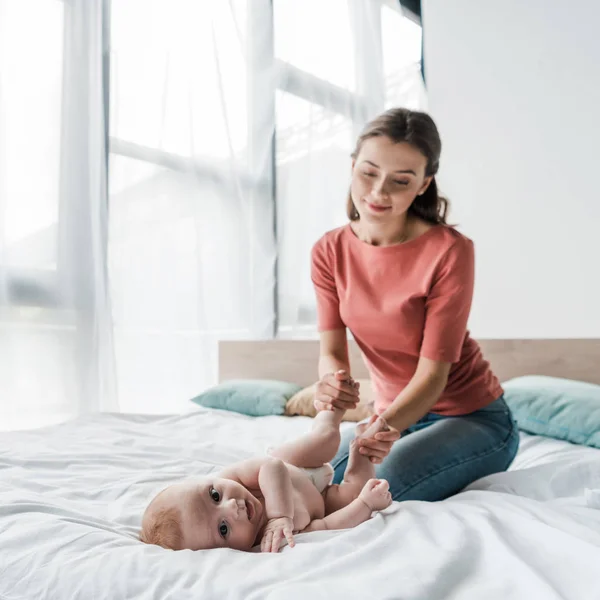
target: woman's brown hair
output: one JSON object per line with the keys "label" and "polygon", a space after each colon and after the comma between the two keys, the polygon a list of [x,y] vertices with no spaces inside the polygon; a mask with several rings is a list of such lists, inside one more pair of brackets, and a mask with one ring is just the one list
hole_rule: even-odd
{"label": "woman's brown hair", "polygon": [[[449,203],[447,199],[439,195],[435,176],[438,172],[441,149],[441,140],[436,126],[432,118],[427,113],[401,108],[394,108],[385,112],[374,119],[366,125],[359,137],[354,151],[351,156],[356,159],[364,142],[369,138],[381,136],[387,137],[395,143],[406,143],[410,144],[420,151],[427,159],[425,175],[433,177],[425,192],[416,198],[407,212],[432,224],[446,224],[446,217],[449,207]],[[349,192],[347,202],[347,217],[352,221],[358,220],[359,216]]]}

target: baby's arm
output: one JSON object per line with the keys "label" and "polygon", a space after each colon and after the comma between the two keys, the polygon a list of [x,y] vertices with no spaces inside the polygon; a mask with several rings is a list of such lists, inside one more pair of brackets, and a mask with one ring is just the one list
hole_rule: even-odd
{"label": "baby's arm", "polygon": [[284,462],[278,459],[270,459],[261,466],[258,476],[259,487],[264,496],[266,512],[268,518],[277,518],[284,517],[293,518],[294,507],[293,498],[293,490],[291,478],[288,470]]}
{"label": "baby's arm", "polygon": [[288,469],[282,460],[268,457],[259,457],[246,460],[226,468],[220,473],[221,477],[236,481],[249,489],[259,489],[264,496],[266,511],[268,518],[288,517],[293,518],[293,491],[291,479]]}
{"label": "baby's arm", "polygon": [[361,499],[357,498],[353,502],[321,519],[314,519],[302,532],[307,532],[321,530],[331,530],[352,528],[367,520],[371,517],[372,511]]}
{"label": "baby's arm", "polygon": [[226,469],[221,473],[222,477],[234,480],[251,489],[260,489],[265,501],[265,511],[268,522],[265,528],[261,543],[261,551],[277,552],[284,536],[286,538],[290,547],[294,547],[293,528],[294,506],[292,481],[288,470],[284,462],[278,459],[266,457],[247,460]]}
{"label": "baby's arm", "polygon": [[352,528],[369,519],[373,511],[382,510],[391,504],[392,501],[387,480],[370,479],[365,485],[359,496],[346,506],[328,515],[322,519],[313,520],[303,532],[332,529],[330,530]]}
{"label": "baby's arm", "polygon": [[249,489],[256,489],[260,486],[258,480],[260,471],[263,465],[270,460],[268,457],[258,457],[245,460],[225,468],[219,473],[219,477],[232,480],[237,482]]}
{"label": "baby's arm", "polygon": [[272,552],[278,552],[283,537],[285,537],[290,547],[294,547],[293,528],[294,506],[292,481],[288,470],[284,462],[278,459],[271,459],[262,466],[259,473],[259,486],[265,500],[265,508],[268,521],[261,542],[261,551]]}

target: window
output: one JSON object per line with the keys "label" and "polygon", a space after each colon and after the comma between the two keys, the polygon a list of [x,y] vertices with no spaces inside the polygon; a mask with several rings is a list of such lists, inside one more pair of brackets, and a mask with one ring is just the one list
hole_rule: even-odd
{"label": "window", "polygon": [[275,48],[279,69],[276,98],[276,164],[278,231],[278,264],[277,279],[279,320],[278,335],[288,337],[314,335],[316,327],[316,304],[310,276],[310,248],[323,232],[346,223],[345,207],[349,181],[350,157],[356,137],[367,120],[391,106],[424,107],[424,93],[421,77],[421,27],[403,14],[398,2],[347,0],[323,3],[318,1],[298,3],[274,0]]}
{"label": "window", "polygon": [[[145,399],[157,393],[155,383],[142,372],[163,373],[164,395],[188,398],[216,380],[217,340],[290,336],[315,330],[314,294],[309,275],[310,246],[326,230],[344,222],[350,155],[355,138],[366,121],[390,104],[420,101],[412,83],[405,87],[402,77],[410,70],[419,73],[420,38],[413,22],[407,25],[398,5],[378,0],[303,0],[238,0],[234,2],[201,2],[197,0],[113,0],[111,14],[110,199],[109,263],[121,397],[148,406]],[[405,41],[398,41],[391,32],[397,27]]]}
{"label": "window", "polygon": [[[57,293],[52,284],[56,277],[59,253],[57,231],[59,216],[60,134],[61,130],[64,4],[57,0],[25,0],[21,2],[4,2],[0,3],[0,115],[0,193],[2,199],[0,203],[0,276],[5,285],[0,287],[0,312],[9,300],[15,305],[30,306],[46,306]],[[30,18],[33,11],[37,19]]]}
{"label": "window", "polygon": [[74,243],[77,234],[86,235],[81,228],[75,234],[73,205],[65,205],[66,176],[64,169],[65,103],[69,96],[68,67],[73,58],[65,48],[69,4],[59,0],[0,0],[0,377],[3,401],[0,407],[0,429],[33,427],[63,420],[75,414],[81,391],[78,368],[83,336],[82,297],[71,283],[74,279],[73,273],[78,267]]}

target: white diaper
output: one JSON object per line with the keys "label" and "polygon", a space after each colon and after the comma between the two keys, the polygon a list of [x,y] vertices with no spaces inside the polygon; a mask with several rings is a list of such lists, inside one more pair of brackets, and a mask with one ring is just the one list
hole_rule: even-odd
{"label": "white diaper", "polygon": [[[321,466],[314,468],[306,468],[298,467],[308,476],[320,493],[322,493],[326,488],[330,486],[333,480],[334,470],[330,463],[326,463]],[[272,456],[273,447],[268,447],[266,453],[268,456]]]}
{"label": "white diaper", "polygon": [[334,470],[330,463],[326,463],[320,467],[314,468],[301,468],[302,471],[306,473],[321,494],[326,488],[330,486],[333,480]]}

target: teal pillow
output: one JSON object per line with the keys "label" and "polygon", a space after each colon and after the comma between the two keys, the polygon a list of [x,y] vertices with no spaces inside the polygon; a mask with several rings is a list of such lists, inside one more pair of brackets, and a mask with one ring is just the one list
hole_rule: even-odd
{"label": "teal pillow", "polygon": [[528,433],[541,435],[593,447],[600,448],[600,385],[571,380],[544,376],[523,376],[503,383],[506,401],[511,409],[520,429]]}
{"label": "teal pillow", "polygon": [[273,380],[229,380],[209,389],[191,400],[193,402],[204,407],[232,411],[251,416],[283,415],[287,401],[303,387],[291,383]]}

